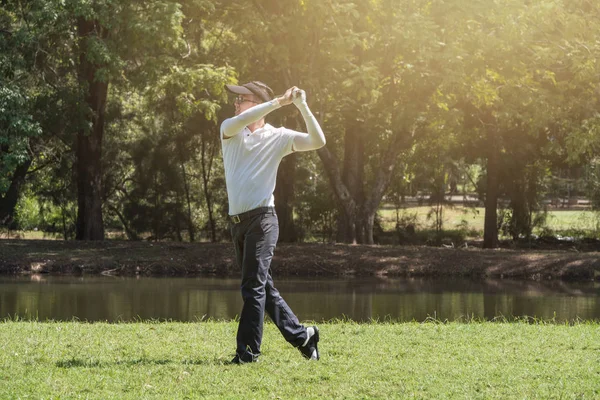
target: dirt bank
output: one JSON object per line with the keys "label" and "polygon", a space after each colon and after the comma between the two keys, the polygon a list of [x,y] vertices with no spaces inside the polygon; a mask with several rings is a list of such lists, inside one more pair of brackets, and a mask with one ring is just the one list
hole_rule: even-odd
{"label": "dirt bank", "polygon": [[[449,276],[496,277],[530,279],[600,280],[600,252],[581,253],[563,250],[547,251],[461,249],[432,247],[301,244],[288,245],[282,244],[277,248],[272,266],[275,276]],[[172,276],[199,275],[238,276],[232,245],[228,243],[208,244],[128,242],[122,241],[88,242],[37,240],[1,240],[0,245],[0,273],[7,274],[47,273],[60,274],[168,275]]]}

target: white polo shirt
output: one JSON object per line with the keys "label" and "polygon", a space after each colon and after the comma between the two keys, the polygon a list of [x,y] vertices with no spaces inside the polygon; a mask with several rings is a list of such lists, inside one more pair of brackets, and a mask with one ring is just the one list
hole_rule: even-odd
{"label": "white polo shirt", "polygon": [[225,174],[229,205],[229,215],[236,215],[262,206],[274,206],[274,192],[278,167],[283,157],[293,152],[292,146],[294,137],[300,133],[282,127],[276,128],[269,124],[265,124],[265,126],[252,132],[245,126],[239,134],[226,139],[225,140],[221,129],[221,140]]}

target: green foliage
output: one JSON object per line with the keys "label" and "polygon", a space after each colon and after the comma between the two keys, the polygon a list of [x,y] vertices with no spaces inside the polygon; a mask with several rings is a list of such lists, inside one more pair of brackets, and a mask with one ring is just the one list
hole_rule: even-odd
{"label": "green foliage", "polygon": [[[486,198],[487,161],[491,155],[499,156],[498,196],[508,199],[511,218],[506,225],[506,233],[514,237],[532,234],[544,196],[558,197],[561,188],[550,177],[569,164],[593,166],[583,177],[588,196],[598,208],[596,164],[600,147],[598,100],[600,4],[588,0],[558,1],[367,0],[258,2],[141,0],[56,0],[8,1],[0,11],[0,194],[10,186],[16,166],[31,158],[30,190],[20,210],[29,210],[33,201],[59,207],[68,227],[77,196],[74,173],[77,134],[90,129],[97,111],[86,105],[87,85],[79,79],[82,60],[96,65],[95,80],[109,83],[102,162],[103,204],[111,225],[127,228],[134,237],[161,230],[176,238],[187,230],[225,229],[226,194],[219,157],[218,124],[231,114],[223,84],[256,79],[269,83],[278,93],[295,84],[307,90],[310,105],[323,127],[341,179],[358,204],[381,184],[384,171],[393,170],[386,197],[399,203],[404,195],[419,195],[442,200],[452,185]],[[296,196],[290,199],[305,235],[336,230],[332,221],[342,210],[331,180],[334,168],[304,154],[296,157]],[[304,129],[292,107],[273,113],[274,123]],[[80,38],[77,27],[80,21],[94,21],[96,34]],[[317,185],[303,179],[319,176]],[[437,219],[436,228],[442,230],[443,217]]]}
{"label": "green foliage", "polygon": [[28,230],[28,231],[41,229],[42,225],[42,217],[40,213],[40,205],[36,198],[29,197],[23,197],[19,203],[16,209],[16,217],[17,225],[20,230]]}
{"label": "green foliage", "polygon": [[587,193],[591,200],[592,204],[594,210],[600,210],[600,160],[595,159],[589,168],[589,173],[587,181],[588,182]]}
{"label": "green foliage", "polygon": [[10,176],[17,166],[23,163],[30,157],[29,150],[29,142],[30,138],[41,135],[41,128],[33,119],[31,112],[32,105],[30,101],[21,91],[17,86],[3,86],[0,86],[0,148],[2,149],[0,153],[0,193],[4,193],[8,188],[10,184]]}
{"label": "green foliage", "polygon": [[[201,177],[207,171],[207,178],[215,174],[217,164],[215,157],[219,149],[217,125],[223,103],[227,101],[224,85],[234,81],[233,69],[209,64],[173,66],[151,86],[139,92],[126,92],[129,102],[120,96],[111,98],[111,109],[121,121],[116,120],[108,127],[111,137],[107,143],[111,157],[119,162],[112,168],[108,178],[114,194],[108,202],[109,215],[117,215],[131,237],[150,233],[156,239],[169,238],[182,240],[182,232],[186,231],[189,239],[194,239],[194,230],[204,227],[209,217],[206,211],[210,200],[203,199],[202,186],[209,185],[208,190],[217,198],[224,188],[215,185],[212,179],[204,182]],[[124,142],[128,143],[125,148],[119,146]]]}
{"label": "green foliage", "polygon": [[74,235],[75,208],[73,203],[69,204],[61,203],[56,205],[49,201],[43,199],[40,201],[29,193],[21,198],[17,207],[16,206],[15,225],[16,229],[26,231],[37,231],[44,232],[44,237],[47,234],[53,234],[64,239],[72,239]]}
{"label": "green foliage", "polygon": [[329,185],[325,177],[320,174],[320,170],[316,167],[316,163],[312,161],[303,168],[297,172],[297,176],[299,184],[296,191],[296,200],[299,206],[296,210],[297,217],[296,221],[300,228],[299,237],[299,241],[309,241],[312,235],[316,241],[325,242],[332,242],[335,231],[335,220],[337,216],[337,212]]}

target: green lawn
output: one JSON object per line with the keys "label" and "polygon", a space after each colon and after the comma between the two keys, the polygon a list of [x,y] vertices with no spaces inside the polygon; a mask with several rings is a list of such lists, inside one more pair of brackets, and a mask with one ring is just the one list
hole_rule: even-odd
{"label": "green lawn", "polygon": [[[584,210],[580,211],[564,210],[555,210],[549,212],[546,224],[547,228],[556,231],[577,230],[590,231],[594,231],[598,229],[598,218],[596,212]],[[453,230],[465,225],[470,229],[483,232],[484,224],[484,218],[485,212],[483,207],[471,208],[460,206],[444,207],[444,229]],[[400,211],[400,218],[411,218],[416,215],[417,228],[424,229],[432,226],[434,219],[433,215],[428,221],[427,215],[432,208],[428,206],[415,207],[405,208]],[[392,209],[383,209],[378,212],[382,220],[384,230],[394,230],[396,222],[396,211]]]}
{"label": "green lawn", "polygon": [[547,222],[548,227],[554,231],[563,230],[580,230],[589,231],[598,230],[600,221],[597,216],[598,214],[592,211],[573,211],[567,210],[565,211],[554,211],[550,212]]}
{"label": "green lawn", "polygon": [[46,234],[41,231],[12,231],[2,230],[0,233],[0,239],[20,239],[43,240],[62,239],[62,236],[51,234]]}
{"label": "green lawn", "polygon": [[558,398],[600,398],[600,323],[586,323],[567,325],[515,322],[359,324],[347,322],[321,324],[321,362],[304,361],[298,351],[286,344],[272,323],[267,324],[260,363],[238,366],[225,363],[232,357],[237,326],[235,322],[161,323],[52,323],[7,321],[0,324],[0,398],[96,398],[100,399],[181,398],[299,399],[314,398],[472,398],[489,399]]}
{"label": "green lawn", "polygon": [[[555,232],[583,231],[590,232],[598,232],[600,228],[600,220],[597,213],[589,210],[555,210],[549,212],[545,227]],[[445,206],[443,213],[443,229],[448,230],[465,229],[479,232],[483,235],[485,209],[481,207],[476,208],[460,206]],[[400,218],[413,219],[416,224],[416,228],[420,230],[426,230],[432,227],[434,220],[434,216],[427,218],[432,208],[427,206],[403,208],[400,212]],[[61,234],[46,234],[40,231],[4,231],[0,233],[0,238],[41,239],[62,239]],[[387,207],[380,209],[379,213],[384,231],[394,231],[396,223],[396,211]],[[124,233],[108,232],[106,237],[124,239]],[[533,232],[540,234],[540,228]]]}

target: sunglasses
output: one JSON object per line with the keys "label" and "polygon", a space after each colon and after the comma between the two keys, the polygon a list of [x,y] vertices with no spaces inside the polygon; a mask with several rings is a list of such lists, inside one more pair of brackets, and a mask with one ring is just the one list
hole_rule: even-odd
{"label": "sunglasses", "polygon": [[245,102],[250,102],[255,104],[259,104],[261,103],[251,100],[247,99],[241,96],[237,96],[236,98],[235,96],[234,103],[237,104],[241,104]]}

